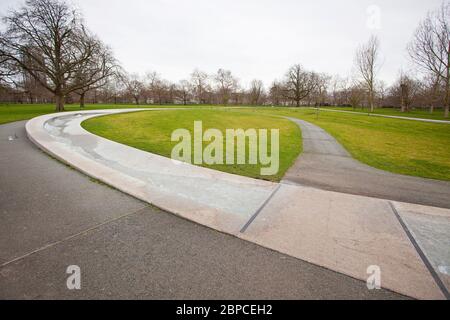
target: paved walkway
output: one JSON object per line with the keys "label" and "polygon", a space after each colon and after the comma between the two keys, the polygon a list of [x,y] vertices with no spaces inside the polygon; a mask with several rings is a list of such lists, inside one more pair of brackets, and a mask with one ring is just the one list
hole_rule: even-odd
{"label": "paved walkway", "polygon": [[[368,291],[364,282],[262,247],[199,225],[165,212],[95,181],[51,158],[37,148],[26,138],[25,121],[0,125],[0,299],[133,299],[382,299],[401,299],[405,297],[386,290]],[[69,291],[66,286],[66,267],[73,264],[81,267],[81,290]]]}
{"label": "paved walkway", "polygon": [[317,126],[305,121],[294,118],[288,118],[298,124],[302,130],[303,144],[303,153],[285,175],[284,181],[329,190],[405,202],[439,207],[450,208],[450,182],[440,181],[396,174],[391,173],[368,166],[352,158],[348,152],[330,135],[324,130]]}
{"label": "paved walkway", "polygon": [[[85,119],[107,113],[126,112],[131,110],[107,110],[91,112],[56,114],[39,117],[27,122],[27,133],[41,148],[90,175],[145,201],[196,222],[289,255],[363,280],[367,279],[367,267],[375,265],[381,268],[383,287],[418,298],[445,298],[448,294],[449,276],[446,269],[450,264],[448,253],[448,237],[450,229],[450,210],[333,192],[284,183],[276,184],[233,175],[185,164],[176,163],[171,160],[110,141],[86,132],[79,124]],[[423,228],[423,226],[442,225],[439,233],[431,227]]]}
{"label": "paved walkway", "polygon": [[[434,119],[420,118],[412,117],[398,116],[388,115],[373,113],[367,113],[352,111],[340,110],[325,108],[320,108],[320,111],[338,112],[345,113],[356,114],[364,116],[365,115],[379,117],[408,120],[424,122],[437,123],[450,124],[450,120],[440,120]],[[317,108],[310,107],[311,109],[315,109],[316,110]]]}

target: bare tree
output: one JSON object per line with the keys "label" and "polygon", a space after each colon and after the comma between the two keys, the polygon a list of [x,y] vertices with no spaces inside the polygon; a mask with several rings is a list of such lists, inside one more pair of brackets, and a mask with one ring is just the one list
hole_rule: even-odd
{"label": "bare tree", "polygon": [[316,106],[321,106],[326,105],[327,95],[328,88],[330,84],[331,78],[330,76],[324,73],[319,73],[321,74],[316,74],[316,85],[312,93],[314,97]]}
{"label": "bare tree", "polygon": [[419,82],[408,75],[404,72],[400,72],[400,75],[398,79],[391,89],[391,95],[397,102],[400,106],[401,112],[406,112],[410,111],[413,103],[416,98],[420,88]]}
{"label": "bare tree", "polygon": [[175,89],[175,85],[171,84],[166,80],[162,79],[158,73],[154,72],[149,72],[146,76],[147,83],[146,88],[149,93],[151,97],[152,102],[155,103],[162,104],[168,101],[173,100]]}
{"label": "bare tree", "polygon": [[196,97],[198,103],[201,104],[205,102],[205,96],[207,89],[208,83],[208,75],[204,72],[201,71],[197,69],[195,69],[191,75],[191,83],[194,91],[195,99]]}
{"label": "bare tree", "polygon": [[400,98],[401,112],[409,112],[412,104],[416,96],[416,94],[419,88],[418,82],[409,76],[402,72],[401,73],[398,82],[397,86]]}
{"label": "bare tree", "polygon": [[142,82],[137,74],[132,74],[127,76],[125,80],[126,82],[126,90],[127,94],[131,96],[137,106],[140,104],[140,99],[143,94],[144,90],[144,83]]}
{"label": "bare tree", "polygon": [[18,10],[12,12],[4,18],[7,27],[0,37],[0,56],[8,59],[27,72],[45,88],[54,94],[56,102],[56,111],[64,111],[64,99],[70,93],[97,82],[98,78],[89,76],[81,81],[79,75],[92,61],[94,55],[101,43],[88,32],[83,24],[80,14],[63,1],[49,0],[27,0],[25,6]]}
{"label": "bare tree", "polygon": [[243,103],[245,99],[246,93],[244,89],[240,86],[239,81],[238,82],[236,78],[236,85],[232,88],[231,93],[231,99],[230,99],[233,104],[238,105]]}
{"label": "bare tree", "polygon": [[76,76],[79,83],[85,83],[85,86],[84,86],[74,92],[80,96],[80,107],[84,107],[86,94],[90,91],[94,90],[95,91],[100,88],[104,87],[114,74],[118,72],[118,67],[116,61],[109,48],[100,43],[94,48],[91,58],[84,63],[84,67],[79,70]]}
{"label": "bare tree", "polygon": [[412,60],[424,71],[433,75],[438,82],[442,81],[444,88],[444,117],[449,117],[450,93],[450,67],[449,63],[450,57],[450,2],[444,2],[439,10],[428,14],[424,21],[422,21],[417,30],[412,41],[408,47],[409,54]]}
{"label": "bare tree", "polygon": [[317,75],[311,72],[304,70],[300,64],[296,64],[289,69],[286,75],[285,83],[284,87],[286,96],[289,100],[293,101],[298,108],[301,101],[310,95],[317,85]]}
{"label": "bare tree", "polygon": [[184,105],[188,104],[189,100],[190,102],[192,87],[188,80],[181,80],[177,85],[176,94],[178,99],[180,99]]}
{"label": "bare tree", "polygon": [[276,106],[281,105],[283,101],[284,91],[283,84],[276,80],[272,83],[268,93],[271,104]]}
{"label": "bare tree", "polygon": [[250,104],[255,105],[257,105],[261,103],[263,97],[264,91],[263,82],[260,80],[256,79],[252,80],[250,85],[249,96]]}
{"label": "bare tree", "polygon": [[379,106],[383,106],[384,105],[387,93],[388,86],[387,86],[386,82],[385,82],[381,80],[377,82],[376,87],[378,89],[376,89],[378,100],[378,104]]}
{"label": "bare tree", "polygon": [[430,114],[434,112],[434,108],[439,105],[439,100],[442,99],[443,95],[441,91],[443,91],[441,85],[442,81],[440,81],[441,77],[439,74],[428,73],[423,80],[423,88],[422,93],[424,97],[425,101],[425,105],[428,105]]}
{"label": "bare tree", "polygon": [[3,55],[1,49],[0,51],[0,85],[4,85],[13,83],[12,78],[13,77],[20,73],[20,69],[18,69],[15,63],[10,59],[7,56]]}
{"label": "bare tree", "polygon": [[354,83],[349,89],[348,101],[354,110],[359,106],[360,106],[363,99],[364,99],[364,95],[365,91],[363,85],[362,87],[360,83]]}
{"label": "bare tree", "polygon": [[18,77],[21,81],[14,81],[16,88],[21,91],[24,95],[28,97],[28,102],[32,104],[35,102],[38,102],[38,99],[46,96],[50,93],[35,79],[26,72],[21,72],[21,75]]}
{"label": "bare tree", "polygon": [[337,75],[333,77],[332,82],[332,93],[333,105],[337,106],[340,105],[346,104],[348,101],[349,85],[350,79],[348,78],[343,78],[338,75]]}
{"label": "bare tree", "polygon": [[117,104],[126,91],[126,87],[127,81],[123,71],[119,69],[116,73],[113,74],[112,79],[110,79],[102,89],[105,100],[113,102],[115,104]]}
{"label": "bare tree", "polygon": [[221,104],[227,105],[234,91],[238,87],[238,82],[236,78],[232,76],[231,71],[222,69],[219,69],[216,74],[214,78],[217,87],[217,91]]}
{"label": "bare tree", "polygon": [[156,102],[161,105],[162,104],[168,101],[173,100],[173,95],[174,89],[173,85],[168,82],[167,80],[157,78],[155,82],[154,82],[152,91]]}
{"label": "bare tree", "polygon": [[361,46],[357,51],[355,60],[357,69],[359,74],[362,78],[365,86],[368,93],[368,99],[370,110],[372,113],[374,109],[374,93],[376,77],[376,74],[379,68],[378,62],[379,48],[379,42],[377,36],[372,36],[367,43]]}
{"label": "bare tree", "polygon": [[147,72],[145,75],[145,88],[143,94],[145,96],[145,100],[150,103],[156,103],[158,99],[157,98],[157,88],[156,88],[159,82],[161,82],[161,78],[159,74],[157,72],[153,71],[151,72]]}

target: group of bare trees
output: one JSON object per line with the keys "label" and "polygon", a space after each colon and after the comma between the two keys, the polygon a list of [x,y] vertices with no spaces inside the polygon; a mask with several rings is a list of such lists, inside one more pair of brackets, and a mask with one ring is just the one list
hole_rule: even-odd
{"label": "group of bare trees", "polygon": [[445,117],[449,116],[450,92],[450,2],[444,2],[439,10],[428,14],[424,21],[422,21],[415,33],[414,37],[407,50],[415,64],[421,68],[422,72],[426,74],[431,85],[432,107],[438,102],[439,96],[443,94]]}
{"label": "group of bare trees", "polygon": [[280,80],[275,80],[267,89],[261,80],[255,79],[245,88],[230,70],[220,69],[212,74],[196,69],[186,78],[176,83],[164,79],[157,72],[148,72],[143,75],[129,74],[120,68],[110,49],[87,29],[80,14],[62,0],[27,0],[25,6],[4,17],[5,31],[0,34],[0,100],[26,102],[55,102],[57,111],[64,110],[64,102],[79,102],[82,107],[87,102],[150,104],[229,104],[294,106],[311,105],[320,106],[333,105],[366,108],[371,111],[376,107],[397,107],[406,112],[414,108],[429,108],[430,112],[438,108],[443,108],[448,118],[450,99],[450,31],[449,27],[450,5],[447,1],[436,11],[428,14],[419,26],[408,47],[408,52],[419,73],[399,71],[398,80],[389,87],[379,79],[380,61],[380,43],[377,37],[373,36],[357,49],[355,56],[355,73],[347,78],[319,73],[309,70],[298,64],[291,66]]}
{"label": "group of bare trees", "polygon": [[0,58],[3,63],[11,72],[7,75],[2,77],[2,82],[13,82],[19,89],[22,85],[25,90],[43,88],[54,96],[57,111],[63,111],[65,99],[70,93],[78,93],[82,102],[88,91],[101,86],[115,73],[116,63],[109,49],[86,29],[79,13],[64,2],[53,0],[27,0],[26,5],[20,9],[13,12],[4,18],[7,30],[0,35]]}

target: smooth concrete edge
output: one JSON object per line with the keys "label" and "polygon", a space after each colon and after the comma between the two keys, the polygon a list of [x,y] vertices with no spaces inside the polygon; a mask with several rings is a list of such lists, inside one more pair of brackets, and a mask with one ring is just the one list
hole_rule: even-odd
{"label": "smooth concrete edge", "polygon": [[[59,116],[62,114],[53,114],[36,117],[28,121],[26,125],[26,130],[28,138],[42,150],[62,162],[80,171],[89,176],[105,183],[123,192],[143,201],[151,204],[157,207],[181,217],[195,222],[216,230],[223,232],[248,241],[252,241],[244,238],[246,237],[238,231],[231,231],[226,228],[221,228],[217,225],[205,224],[203,220],[193,219],[191,215],[185,215],[183,210],[178,210],[174,208],[166,203],[161,205],[154,201],[150,201],[142,192],[130,191],[129,184],[135,182],[121,173],[113,172],[114,170],[107,168],[110,172],[105,176],[104,171],[100,170],[100,173],[90,170],[86,170],[79,166],[73,161],[68,160],[58,152],[49,148],[43,140],[39,138],[39,125],[36,127],[38,120],[43,124],[48,120]],[[64,113],[64,115],[94,112],[105,112],[104,115],[110,114],[123,113],[139,111],[150,111],[153,109],[134,109],[112,110],[107,110],[77,111]],[[265,246],[268,248],[286,254],[290,255],[283,250]],[[353,277],[352,274],[339,270],[339,272]],[[117,180],[111,179],[109,174],[113,174]],[[414,297],[413,293],[400,292]],[[396,288],[391,288],[387,287],[387,289],[397,292]],[[260,181],[260,180],[244,177],[251,180]],[[362,196],[354,196],[358,197],[371,198]],[[205,170],[212,170],[205,168],[201,168]],[[232,174],[222,173],[225,175],[230,175]],[[328,269],[327,266],[321,266]],[[365,279],[358,279],[364,281]],[[426,206],[421,206],[425,208]]]}

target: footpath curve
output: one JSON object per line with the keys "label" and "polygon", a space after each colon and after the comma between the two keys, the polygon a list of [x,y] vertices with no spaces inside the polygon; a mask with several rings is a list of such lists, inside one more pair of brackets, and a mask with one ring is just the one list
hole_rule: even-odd
{"label": "footpath curve", "polygon": [[86,111],[44,115],[28,121],[26,128],[28,138],[47,153],[89,175],[122,191],[170,212],[215,229],[341,273],[366,281],[368,266],[380,267],[382,287],[413,297],[423,299],[447,299],[450,286],[448,242],[447,227],[450,223],[450,210],[322,190],[300,185],[280,184],[243,177],[179,162],[114,142],[89,133],[80,126],[81,122],[92,117],[123,112],[162,110],[163,109],[123,109]]}
{"label": "footpath curve", "polygon": [[299,126],[302,132],[303,144],[303,152],[298,158],[292,167],[288,170],[283,179],[286,183],[290,182],[322,189],[392,200],[450,209],[450,182],[396,174],[371,167],[354,159],[337,140],[321,128],[306,121],[294,118],[288,118]]}
{"label": "footpath curve", "polygon": [[[450,120],[442,120],[434,119],[420,118],[414,117],[400,116],[390,115],[380,114],[368,112],[359,112],[353,111],[341,110],[326,108],[320,108],[320,111],[333,112],[337,112],[353,114],[364,116],[370,116],[388,118],[416,121],[422,122],[439,123],[446,124],[450,124]],[[317,110],[317,108],[315,107],[309,107],[309,109],[312,109]]]}

